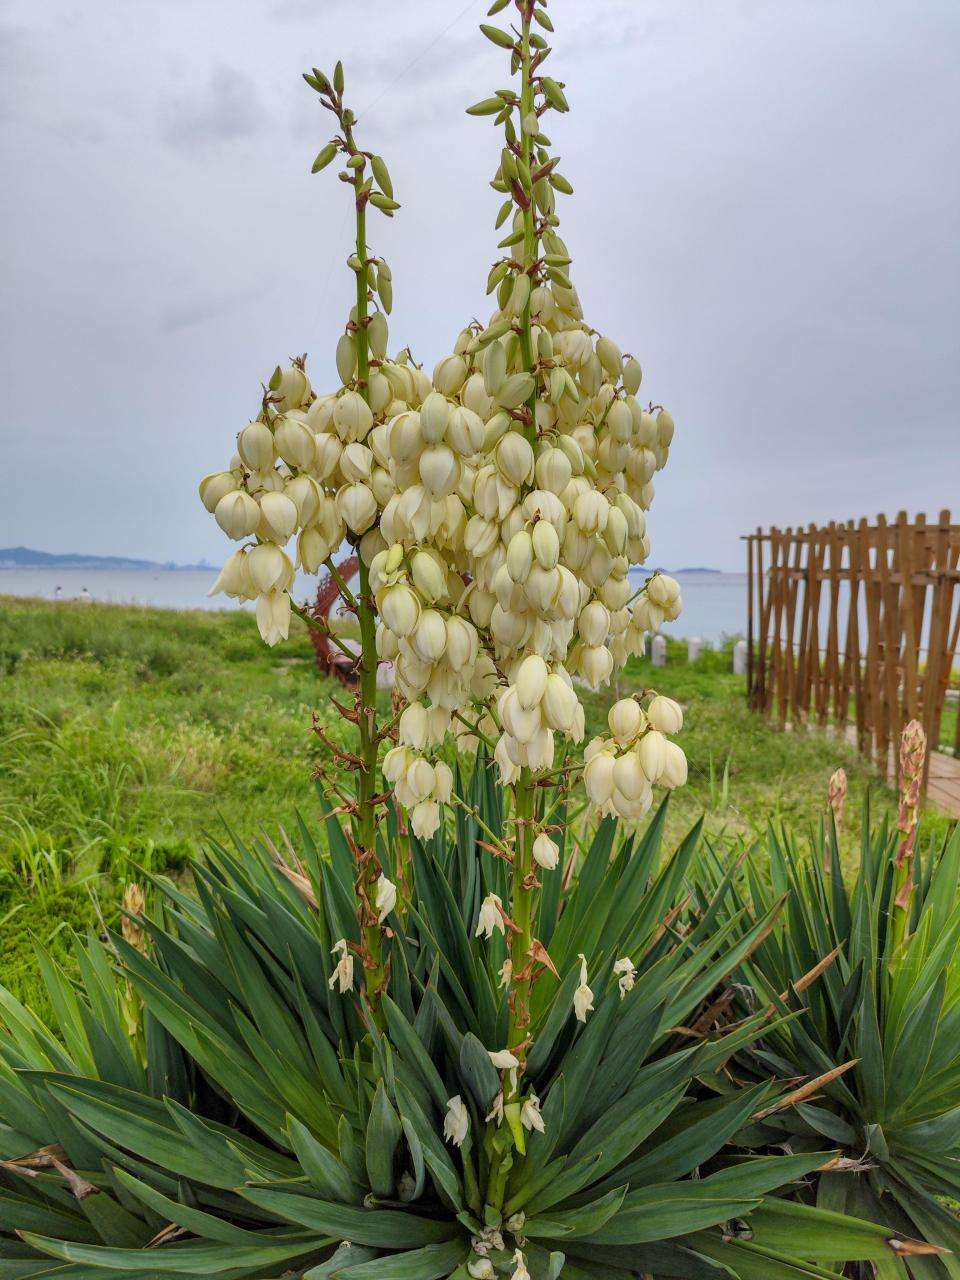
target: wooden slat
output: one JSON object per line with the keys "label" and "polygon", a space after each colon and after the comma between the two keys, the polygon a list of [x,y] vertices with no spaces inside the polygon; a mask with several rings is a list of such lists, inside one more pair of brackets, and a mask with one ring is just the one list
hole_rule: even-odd
{"label": "wooden slat", "polygon": [[[852,708],[859,751],[873,755],[885,770],[907,719],[921,718],[932,749],[927,759],[957,764],[945,774],[930,773],[941,796],[960,783],[960,760],[934,754],[940,738],[944,705],[960,640],[960,529],[944,509],[934,525],[921,514],[911,522],[902,510],[891,523],[881,513],[872,524],[866,520],[755,532],[747,537],[748,637],[748,699],[750,707],[769,715],[775,711],[780,724],[808,722],[846,728]],[[960,716],[955,751],[960,757]]]}

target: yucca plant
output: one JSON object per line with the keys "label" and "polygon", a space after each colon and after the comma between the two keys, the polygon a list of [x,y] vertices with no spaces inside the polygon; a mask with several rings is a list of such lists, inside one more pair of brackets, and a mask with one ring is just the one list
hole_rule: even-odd
{"label": "yucca plant", "polygon": [[[509,1004],[498,982],[496,953],[473,935],[481,901],[503,871],[485,847],[500,822],[496,789],[483,762],[460,800],[460,828],[414,847],[414,877],[405,918],[389,917],[395,951],[383,1033],[354,993],[330,985],[325,960],[335,933],[359,928],[349,847],[332,818],[328,853],[302,828],[296,855],[266,843],[214,845],[196,871],[196,897],[160,880],[162,920],[139,919],[145,936],[111,940],[123,963],[117,974],[97,942],[82,944],[80,986],[45,965],[59,1030],[50,1032],[8,997],[4,997],[0,1115],[5,1127],[0,1203],[4,1231],[23,1234],[0,1250],[0,1276],[191,1275],[413,1278],[481,1276],[676,1277],[830,1276],[817,1259],[889,1255],[882,1230],[768,1195],[807,1179],[832,1159],[830,1141],[792,1156],[770,1153],[765,1138],[743,1151],[751,1118],[777,1105],[777,1089],[762,1079],[743,1089],[729,1079],[724,1066],[770,1023],[765,1010],[721,1036],[702,1033],[703,1002],[769,932],[776,909],[744,930],[737,914],[719,927],[731,887],[723,883],[697,919],[684,919],[681,904],[698,847],[696,829],[669,860],[661,857],[662,810],[640,841],[618,839],[609,819],[576,857],[580,872],[553,902],[542,898],[539,925],[557,959],[557,976],[536,987],[527,1074],[534,1103],[511,1114],[490,1046],[503,1043]],[[581,1024],[572,1008],[583,961],[593,973],[594,1012]],[[127,982],[143,1005],[142,1026],[131,1035]],[[389,867],[394,843],[388,832],[380,853]],[[631,969],[614,967],[623,952],[635,957]]]}
{"label": "yucca plant", "polygon": [[[51,973],[52,1031],[8,999],[0,1048],[4,1249],[0,1277],[197,1276],[363,1280],[599,1280],[836,1275],[822,1260],[886,1260],[911,1243],[869,1223],[785,1198],[835,1159],[830,1140],[784,1155],[750,1130],[790,1103],[781,1084],[760,1077],[744,1087],[728,1065],[779,1024],[767,1007],[714,1034],[713,993],[773,929],[779,902],[750,921],[730,904],[732,876],[688,909],[698,830],[667,860],[661,856],[662,810],[639,839],[618,830],[651,812],[655,787],[683,785],[682,708],[648,689],[613,704],[606,734],[577,755],[585,724],[574,675],[597,689],[680,604],[678,583],[656,572],[635,592],[627,571],[650,555],[645,515],[674,433],[669,412],[638,400],[641,365],[585,323],[554,201],[571,190],[545,133],[547,113],[568,110],[564,86],[547,74],[547,0],[514,0],[514,27],[483,26],[485,36],[507,52],[516,83],[469,109],[503,129],[493,187],[505,198],[496,224],[507,229],[487,284],[497,306],[488,324],[471,323],[430,377],[386,351],[391,273],[367,243],[367,212],[397,208],[383,159],[360,149],[340,67],[304,77],[336,123],[314,169],[339,161],[355,212],[356,301],[337,349],[338,391],[316,397],[300,360],[274,374],[228,468],[204,479],[200,495],[226,533],[241,544],[217,585],[256,604],[263,639],[277,644],[288,631],[294,568],[284,549],[295,532],[301,567],[317,569],[345,537],[361,560],[359,593],[338,582],[361,637],[354,704],[340,707],[349,729],[318,763],[327,828],[323,844],[303,825],[294,842],[212,845],[190,893],[157,881],[161,903],[152,919],[129,899],[126,935],[83,947],[79,987]],[[378,660],[395,659],[397,707],[385,721],[376,697]],[[594,815],[569,822],[581,778]]]}
{"label": "yucca plant", "polygon": [[[737,1076],[748,1081],[774,1078],[796,1085],[795,1103],[747,1129],[750,1141],[784,1145],[797,1152],[835,1142],[842,1152],[842,1164],[815,1180],[815,1203],[829,1210],[848,1212],[886,1224],[889,1234],[920,1238],[926,1247],[902,1245],[877,1268],[878,1276],[926,1279],[960,1276],[960,1225],[950,1203],[960,1197],[960,833],[957,829],[941,847],[916,848],[918,783],[923,767],[922,729],[916,724],[907,728],[902,753],[902,801],[898,825],[870,823],[869,801],[865,804],[857,868],[846,880],[841,867],[836,819],[840,789],[832,786],[830,822],[811,841],[799,842],[784,831],[773,831],[746,862],[727,901],[765,918],[774,902],[787,898],[780,922],[745,961],[729,994],[734,1015],[752,1016],[766,1005],[780,1018],[734,1065]],[[722,873],[717,860],[700,863],[712,895]],[[848,1274],[872,1276],[870,1268],[853,1265]]]}

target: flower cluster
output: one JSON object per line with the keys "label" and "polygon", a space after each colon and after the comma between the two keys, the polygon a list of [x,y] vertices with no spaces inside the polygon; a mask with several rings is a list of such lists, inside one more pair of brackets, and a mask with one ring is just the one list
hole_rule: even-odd
{"label": "flower cluster", "polygon": [[393,785],[396,798],[410,814],[412,829],[422,839],[429,839],[440,825],[441,814],[440,805],[449,803],[453,785],[453,773],[443,760],[432,761],[421,753],[428,747],[439,745],[449,728],[451,713],[441,706],[427,708],[418,702],[411,702],[401,713],[398,726],[398,745],[388,751],[383,761],[384,778]]}
{"label": "flower cluster", "polygon": [[[263,638],[270,646],[287,637],[291,610],[290,592],[297,567],[314,575],[346,538],[356,543],[367,564],[384,545],[377,527],[380,512],[396,493],[396,480],[381,445],[386,425],[417,405],[429,386],[428,377],[400,356],[395,362],[386,359],[387,323],[383,312],[375,311],[366,329],[373,367],[369,377],[369,402],[356,389],[355,319],[352,315],[337,351],[337,365],[345,384],[335,393],[315,395],[301,358],[274,374],[260,414],[237,434],[237,449],[227,469],[207,476],[200,482],[200,498],[229,538],[244,544],[230,557],[210,592],[257,602],[257,619]],[[296,537],[295,559],[286,547]]]}
{"label": "flower cluster", "polygon": [[611,707],[607,716],[611,737],[597,737],[590,742],[585,750],[584,784],[589,797],[602,811],[630,820],[637,820],[651,807],[654,784],[673,789],[684,784],[687,777],[687,762],[683,750],[667,736],[679,733],[683,721],[682,710],[676,702],[661,695],[653,695],[645,709],[636,698],[622,699]]}
{"label": "flower cluster", "polygon": [[[653,498],[652,475],[666,463],[675,427],[669,413],[639,405],[640,365],[584,323],[575,290],[504,262],[499,307],[484,330],[473,327],[461,333],[454,352],[437,366],[430,395],[381,429],[398,490],[384,508],[379,531],[389,546],[372,562],[371,577],[381,621],[377,636],[380,658],[396,660],[397,684],[404,697],[461,713],[469,707],[478,732],[493,739],[503,784],[515,783],[524,767],[538,772],[553,766],[557,733],[576,744],[584,737],[584,715],[575,682],[598,689],[641,648],[643,635],[680,613],[680,586],[667,575],[655,574],[637,591],[627,573],[649,556],[646,512]],[[556,259],[569,260],[560,237],[547,229],[543,248]],[[534,356],[525,351],[521,315],[528,315]]]}

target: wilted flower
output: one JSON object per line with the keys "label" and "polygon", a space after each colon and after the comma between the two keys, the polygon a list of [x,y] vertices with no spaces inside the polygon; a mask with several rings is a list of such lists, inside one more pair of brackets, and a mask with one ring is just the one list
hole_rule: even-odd
{"label": "wilted flower", "polygon": [[443,1129],[445,1140],[458,1147],[461,1146],[467,1135],[470,1123],[469,1113],[460,1095],[455,1095],[448,1100]]}
{"label": "wilted flower", "polygon": [[536,1094],[531,1093],[524,1101],[521,1111],[521,1124],[528,1130],[535,1130],[542,1133],[546,1130],[541,1113],[540,1102]]}
{"label": "wilted flower", "polygon": [[517,1249],[514,1254],[513,1258],[514,1270],[509,1280],[530,1280],[530,1273],[526,1266],[524,1256],[521,1250]]}
{"label": "wilted flower", "polygon": [[502,912],[502,902],[498,895],[490,892],[481,904],[475,936],[482,936],[490,940],[496,930],[505,935],[505,925]]}
{"label": "wilted flower", "polygon": [[511,1070],[519,1067],[519,1061],[511,1051],[507,1050],[501,1050],[499,1051],[488,1051],[493,1066],[499,1070]]}
{"label": "wilted flower", "polygon": [[618,981],[621,999],[634,987],[636,976],[636,967],[628,956],[617,960],[613,967],[613,972],[620,975]]}
{"label": "wilted flower", "polygon": [[381,873],[376,884],[375,907],[378,914],[378,922],[383,923],[387,917],[395,908],[397,899],[397,886]]}
{"label": "wilted flower", "polygon": [[334,971],[329,980],[329,988],[338,987],[340,994],[344,994],[353,989],[354,971],[354,960],[348,949],[348,945],[345,939],[340,939],[332,949],[332,954],[339,957]]}
{"label": "wilted flower", "polygon": [[593,1010],[594,995],[588,984],[588,975],[586,957],[582,952],[579,956],[581,966],[580,977],[580,983],[574,992],[573,1003],[576,1019],[582,1022],[586,1021],[587,1013]]}

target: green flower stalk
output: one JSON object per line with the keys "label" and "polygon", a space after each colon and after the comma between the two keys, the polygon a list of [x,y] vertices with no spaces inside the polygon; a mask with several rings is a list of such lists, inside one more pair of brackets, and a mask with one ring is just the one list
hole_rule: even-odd
{"label": "green flower stalk", "polygon": [[[378,784],[380,748],[393,726],[378,723],[376,614],[369,581],[369,565],[385,545],[379,529],[382,508],[396,489],[379,436],[387,420],[419,404],[429,380],[408,364],[408,352],[391,361],[387,356],[388,314],[392,307],[392,274],[387,263],[368,249],[367,213],[371,207],[389,217],[399,208],[383,158],[361,149],[355,137],[356,116],[344,103],[344,73],[339,62],[330,78],[316,68],[303,76],[323,107],[335,117],[338,130],[313,161],[315,174],[340,159],[340,180],[350,188],[355,212],[355,244],[347,263],[356,278],[356,300],[336,350],[336,362],[342,385],[338,392],[317,396],[309,382],[305,355],[273,373],[256,418],[239,432],[237,452],[227,470],[204,477],[200,497],[227,535],[244,544],[228,561],[213,589],[238,599],[255,600],[260,631],[269,645],[287,638],[291,611],[322,632],[352,660],[357,686],[353,708],[336,703],[359,737],[357,752],[346,750],[317,728],[329,755],[317,774],[349,820],[347,836],[356,859],[357,941],[338,939],[333,980],[343,989],[354,982],[354,955],[359,959],[365,996],[377,1022],[388,973],[384,924],[396,901],[396,888],[385,873],[377,854],[376,833],[385,799]],[[361,652],[355,655],[327,622],[291,600],[295,567],[312,574],[326,568],[338,585],[344,609],[356,618]],[[359,591],[352,593],[331,558],[345,539],[359,555]],[[295,534],[297,552],[295,566],[284,547]],[[345,773],[356,778],[353,796],[342,789]]]}

